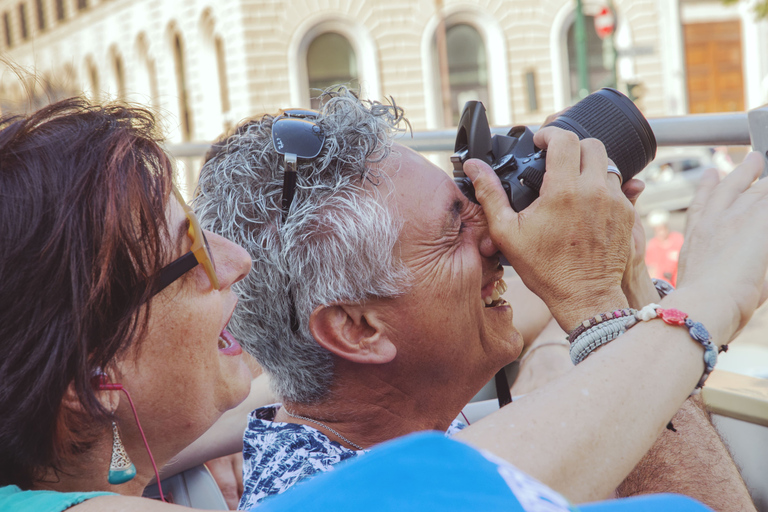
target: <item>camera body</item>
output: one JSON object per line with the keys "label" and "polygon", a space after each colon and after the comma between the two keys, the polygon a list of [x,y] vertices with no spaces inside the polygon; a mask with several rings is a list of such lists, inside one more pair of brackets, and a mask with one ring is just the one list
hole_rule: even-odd
{"label": "camera body", "polygon": [[[498,175],[512,207],[516,211],[520,211],[529,205],[538,197],[545,170],[546,152],[536,147],[533,142],[533,133],[527,126],[512,127],[506,136],[498,135],[490,137],[490,128],[483,130],[476,128],[470,131],[460,125],[456,145],[458,149],[451,158],[454,168],[454,178],[457,185],[470,200],[477,203],[472,182],[463,172],[463,163],[469,158],[478,158],[488,163]],[[472,125],[488,127],[484,107],[480,101],[471,101],[466,104],[462,119],[466,115],[470,116],[477,122]]]}
{"label": "camera body", "polygon": [[[485,108],[480,101],[468,101],[465,106],[459,123],[452,161],[454,169],[454,180],[463,193],[472,201],[477,203],[472,182],[463,172],[463,163],[470,158],[477,158],[489,164],[499,177],[513,209],[519,212],[531,204],[538,196],[545,172],[546,152],[535,146],[532,131],[524,126],[512,127],[506,135],[491,135]],[[628,181],[656,157],[656,139],[647,121],[630,99],[613,89],[605,88],[588,96],[576,104],[550,124],[576,133],[580,139],[595,137],[603,143],[609,156],[616,164],[624,181]]]}

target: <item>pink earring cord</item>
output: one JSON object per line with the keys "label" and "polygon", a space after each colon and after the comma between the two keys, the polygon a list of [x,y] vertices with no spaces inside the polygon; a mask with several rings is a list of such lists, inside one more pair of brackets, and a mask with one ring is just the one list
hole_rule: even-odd
{"label": "pink earring cord", "polygon": [[129,393],[121,384],[115,383],[101,382],[99,388],[106,390],[118,390],[123,391],[128,399],[130,405],[138,428],[143,440],[146,450],[148,454],[155,474],[161,501],[166,502],[162,489],[161,482],[158,469],[151,451],[148,444],[146,437],[140,423],[135,406]]}

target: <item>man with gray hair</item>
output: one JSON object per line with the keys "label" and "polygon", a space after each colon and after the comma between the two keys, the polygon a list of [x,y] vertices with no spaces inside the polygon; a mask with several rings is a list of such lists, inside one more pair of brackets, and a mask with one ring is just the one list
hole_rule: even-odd
{"label": "man with gray hair", "polygon": [[[660,301],[638,257],[628,258],[634,213],[613,175],[606,173],[607,157],[601,144],[552,127],[537,132],[535,144],[548,150],[546,175],[541,198],[519,215],[511,210],[491,169],[474,160],[465,165],[482,206],[468,201],[446,174],[415,152],[393,144],[393,134],[404,122],[401,108],[363,101],[343,88],[325,95],[321,112],[293,111],[252,121],[224,141],[202,171],[195,206],[204,227],[240,243],[252,254],[253,270],[236,290],[242,299],[229,328],[266,370],[283,405],[254,410],[245,434],[244,493],[239,508],[247,508],[340,461],[356,457],[377,443],[420,430],[448,430],[459,412],[496,371],[519,356],[524,343],[513,322],[498,252],[503,253],[567,332],[600,313]],[[554,382],[456,434],[459,438],[495,453],[578,503],[607,497],[632,470],[701,377],[701,350],[685,332],[644,321]],[[720,282],[714,292],[703,277],[721,272],[716,254],[728,250],[725,243],[706,248],[706,261],[694,259],[688,283],[662,302],[706,319],[720,342],[728,340],[738,326],[718,308],[737,292]],[[714,463],[684,466],[699,472],[685,481],[707,482],[713,470],[731,491],[727,501],[739,504],[750,499],[722,444],[702,435]],[[692,414],[683,424],[697,432],[702,420]],[[759,273],[760,269],[728,268],[726,272]],[[700,237],[699,245],[711,244],[712,237]],[[602,435],[607,421],[612,435]]]}

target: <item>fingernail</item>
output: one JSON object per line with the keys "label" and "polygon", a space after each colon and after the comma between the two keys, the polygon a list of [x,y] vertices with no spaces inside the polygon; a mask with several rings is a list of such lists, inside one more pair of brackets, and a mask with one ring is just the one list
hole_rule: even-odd
{"label": "fingernail", "polygon": [[479,166],[475,160],[471,159],[464,163],[463,168],[464,172],[470,179],[474,180],[478,175],[480,171]]}

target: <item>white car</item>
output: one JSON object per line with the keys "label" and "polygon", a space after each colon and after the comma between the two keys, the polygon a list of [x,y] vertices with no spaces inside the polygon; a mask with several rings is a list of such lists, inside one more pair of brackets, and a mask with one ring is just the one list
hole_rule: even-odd
{"label": "white car", "polygon": [[646,183],[646,188],[637,201],[636,208],[642,217],[655,209],[664,209],[670,211],[686,209],[691,201],[703,172],[708,168],[717,167],[712,157],[713,153],[709,147],[684,147],[680,148],[659,148],[656,159],[635,177]]}

